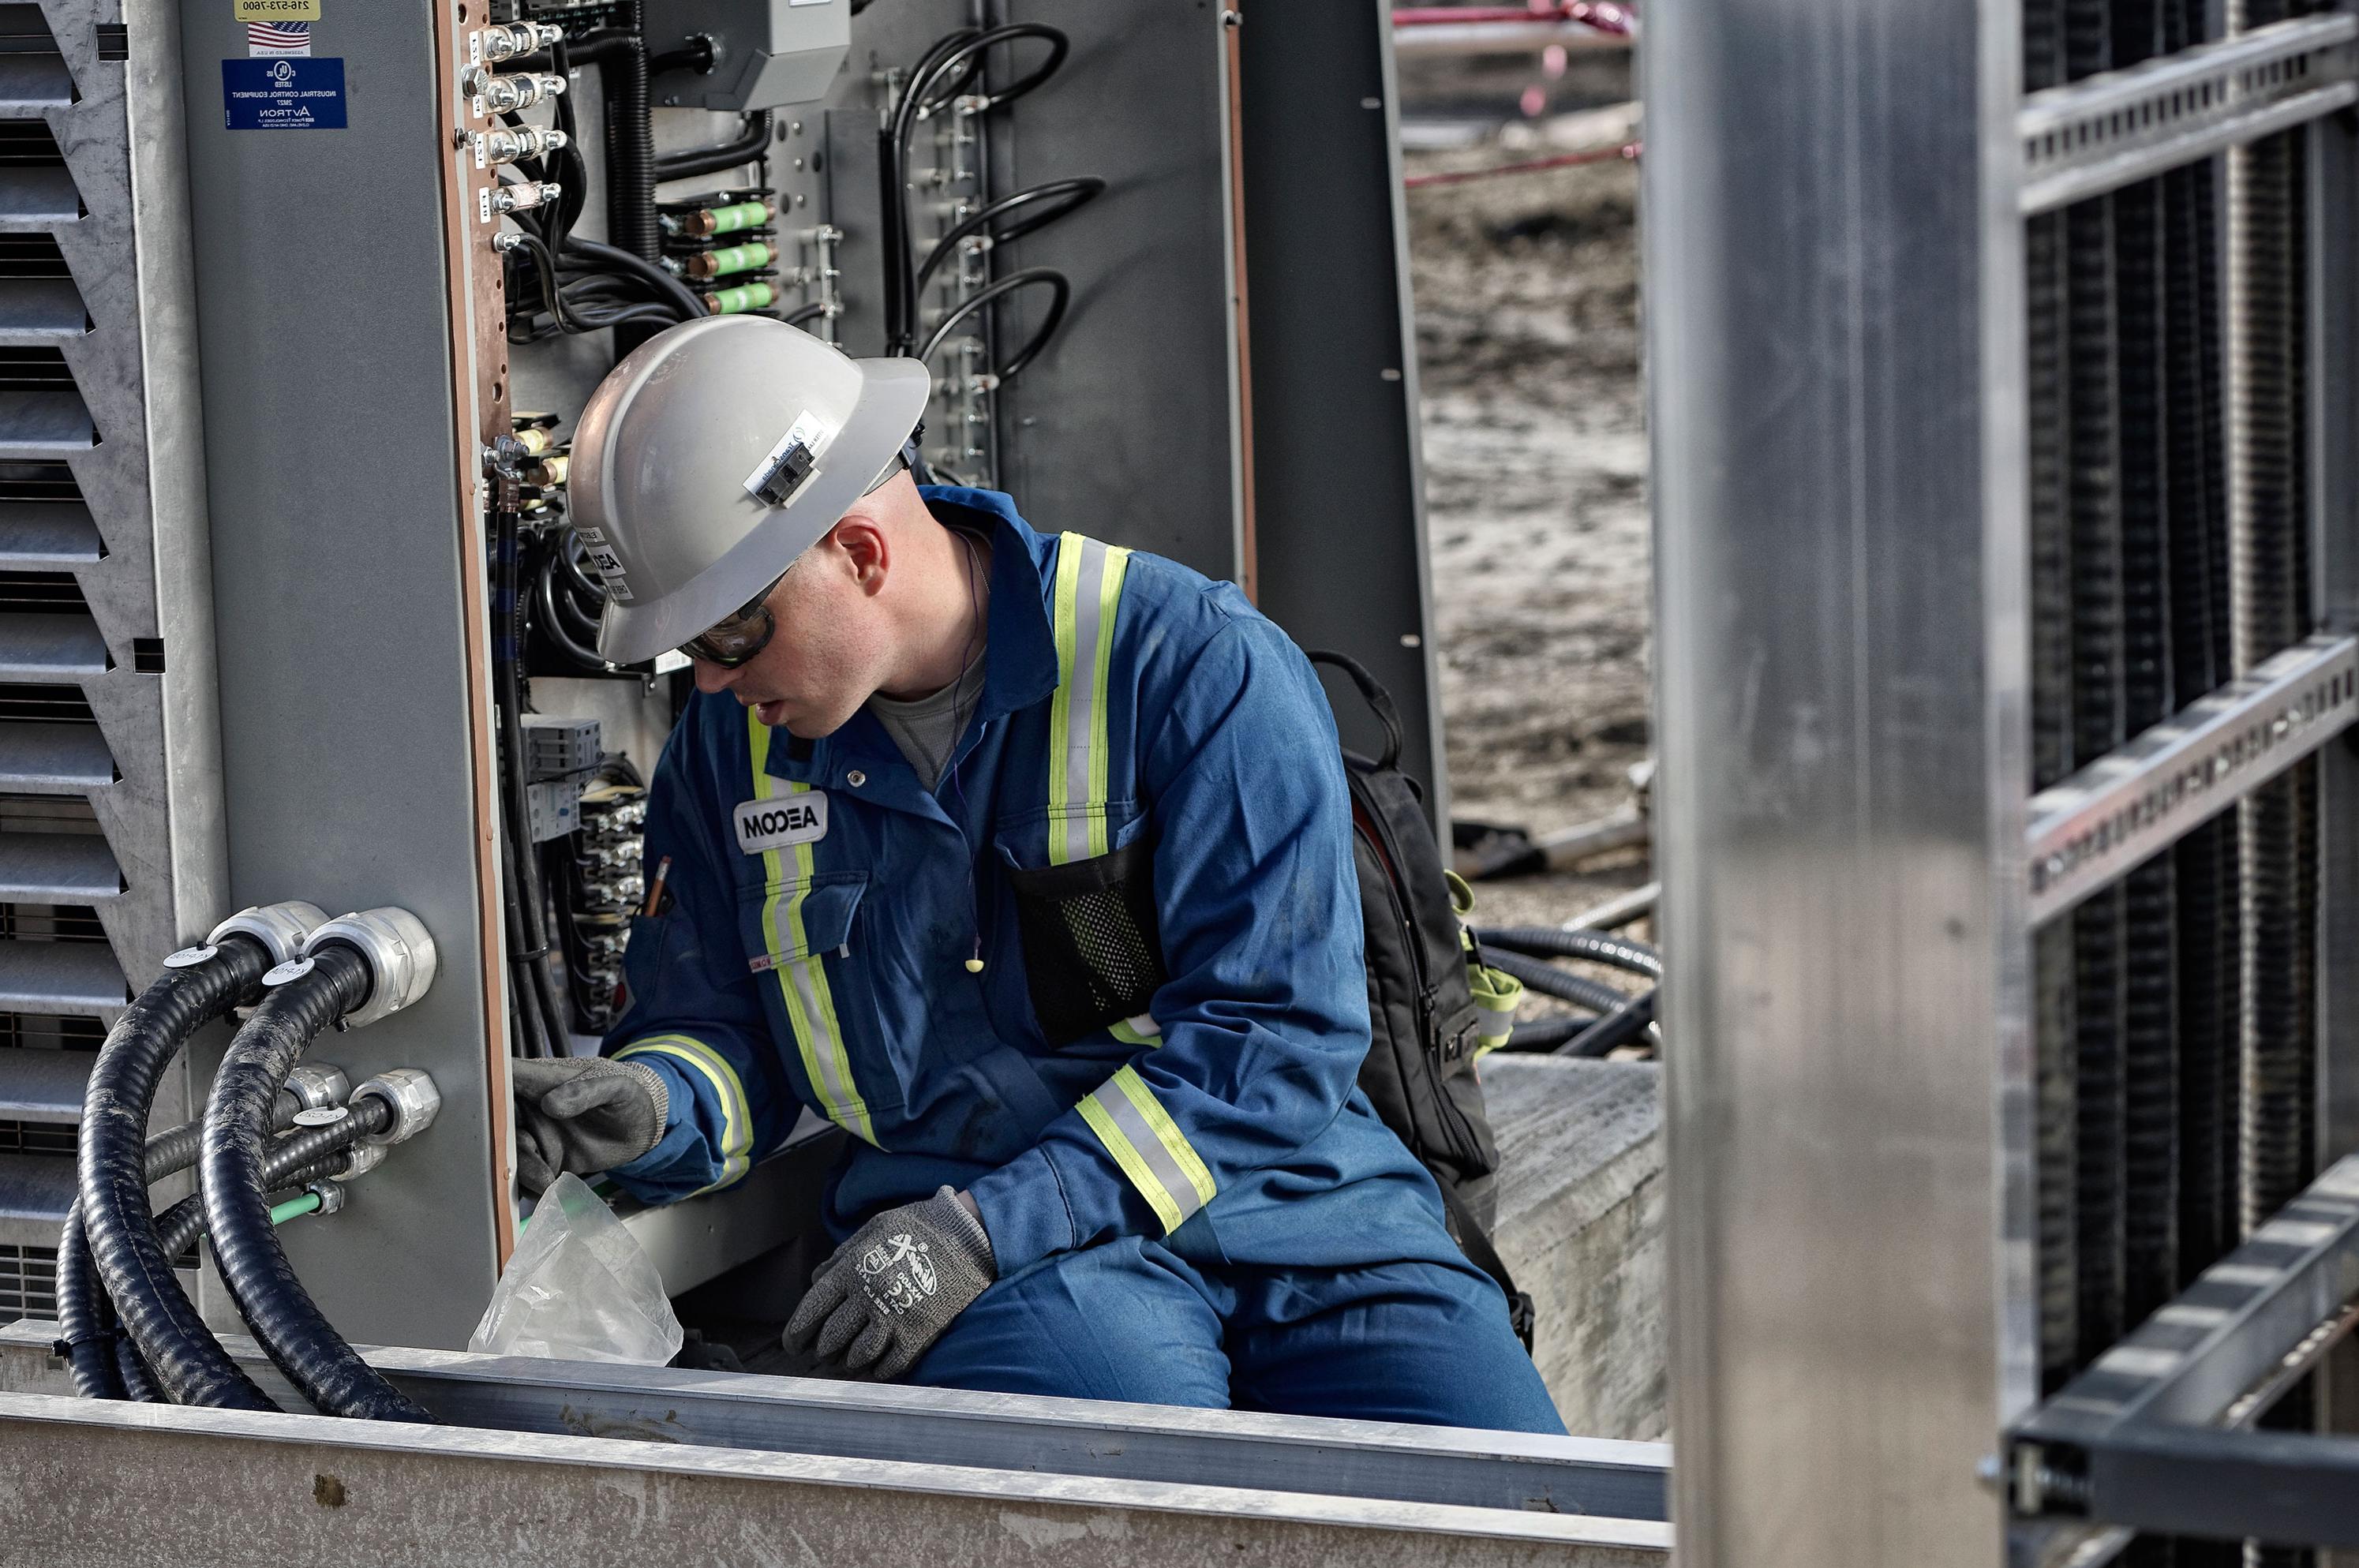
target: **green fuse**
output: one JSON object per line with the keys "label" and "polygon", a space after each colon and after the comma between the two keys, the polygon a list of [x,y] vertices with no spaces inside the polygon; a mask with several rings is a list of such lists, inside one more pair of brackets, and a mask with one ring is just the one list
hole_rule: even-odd
{"label": "green fuse", "polygon": [[706,297],[709,309],[714,314],[734,313],[763,309],[772,304],[777,295],[770,285],[765,282],[755,282],[716,291]]}
{"label": "green fuse", "polygon": [[767,201],[755,201],[708,210],[712,227],[706,232],[716,234],[731,233],[764,224],[773,214],[774,210]]}
{"label": "green fuse", "polygon": [[770,265],[777,254],[769,245],[756,241],[736,246],[699,253],[689,256],[687,266],[690,276],[707,278],[757,269]]}

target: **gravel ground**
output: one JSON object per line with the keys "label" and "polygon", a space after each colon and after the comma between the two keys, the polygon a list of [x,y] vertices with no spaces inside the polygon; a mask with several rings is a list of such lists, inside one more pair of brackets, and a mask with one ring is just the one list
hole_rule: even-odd
{"label": "gravel ground", "polygon": [[[1453,816],[1519,826],[1537,835],[1608,815],[1636,800],[1629,771],[1648,755],[1650,550],[1639,342],[1636,164],[1617,161],[1409,191],[1410,249],[1417,312],[1432,572]],[[1487,881],[1479,887],[1478,917],[1487,923],[1556,923],[1651,875],[1643,850],[1566,874]],[[1490,165],[1555,149],[1507,150],[1495,143],[1408,156],[1410,173]]]}

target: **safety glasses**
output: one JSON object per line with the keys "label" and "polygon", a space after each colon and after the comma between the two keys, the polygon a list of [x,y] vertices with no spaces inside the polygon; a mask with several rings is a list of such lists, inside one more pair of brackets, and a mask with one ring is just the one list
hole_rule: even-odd
{"label": "safety glasses", "polygon": [[766,602],[783,581],[784,572],[740,609],[681,646],[681,652],[726,670],[738,668],[759,655],[776,635],[776,619]]}
{"label": "safety glasses", "polygon": [[[787,575],[783,572],[738,610],[680,646],[680,652],[723,669],[734,670],[752,660],[766,648],[776,634],[777,622],[766,603]],[[863,497],[879,488],[907,465],[906,452],[895,456],[863,493]]]}

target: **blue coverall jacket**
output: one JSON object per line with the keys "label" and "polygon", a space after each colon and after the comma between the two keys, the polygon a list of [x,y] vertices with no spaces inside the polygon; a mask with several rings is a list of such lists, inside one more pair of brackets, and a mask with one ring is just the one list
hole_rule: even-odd
{"label": "blue coverall jacket", "polygon": [[[839,1240],[870,1214],[951,1186],[973,1192],[1005,1283],[1032,1269],[1097,1247],[1212,1285],[1215,1317],[1232,1269],[1295,1281],[1403,1265],[1442,1274],[1453,1312],[1491,1312],[1515,1362],[1501,1298],[1449,1241],[1431,1181],[1353,1085],[1370,1035],[1348,799],[1332,714],[1309,661],[1235,590],[1164,559],[1033,532],[998,493],[927,486],[929,506],[945,522],[987,531],[993,542],[985,680],[977,709],[936,789],[927,789],[870,713],[812,742],[764,727],[729,694],[696,697],[667,746],[651,791],[645,864],[669,859],[668,909],[636,923],[625,963],[630,1006],[604,1048],[663,1073],[671,1096],[665,1135],[649,1153],[613,1173],[634,1194],[658,1203],[734,1182],[779,1142],[806,1105],[853,1135],[827,1192],[826,1221]],[[1052,1049],[1036,1018],[1011,883],[1004,872],[1107,855],[1146,839],[1167,979],[1145,1013]],[[1493,1424],[1552,1424],[1543,1393],[1536,1413]]]}

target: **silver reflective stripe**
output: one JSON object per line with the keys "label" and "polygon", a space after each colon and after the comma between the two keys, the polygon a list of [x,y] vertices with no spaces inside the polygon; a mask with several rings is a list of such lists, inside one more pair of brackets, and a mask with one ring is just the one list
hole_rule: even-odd
{"label": "silver reflective stripe", "polygon": [[1068,534],[1066,540],[1082,546],[1075,595],[1071,681],[1064,755],[1067,813],[1061,823],[1051,824],[1065,834],[1065,859],[1069,864],[1089,858],[1091,813],[1084,806],[1102,811],[1104,803],[1093,793],[1091,761],[1100,733],[1096,715],[1103,696],[1098,687],[1098,649],[1103,628],[1101,599],[1108,550],[1104,543]]}
{"label": "silver reflective stripe", "polygon": [[1163,1215],[1171,1230],[1201,1208],[1205,1201],[1193,1180],[1165,1146],[1162,1138],[1115,1079],[1110,1079],[1089,1096],[1120,1131],[1139,1159],[1153,1174],[1178,1215],[1175,1221],[1169,1213]]}

